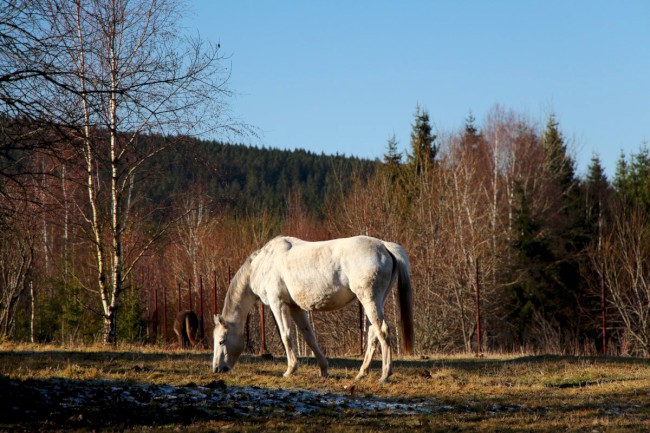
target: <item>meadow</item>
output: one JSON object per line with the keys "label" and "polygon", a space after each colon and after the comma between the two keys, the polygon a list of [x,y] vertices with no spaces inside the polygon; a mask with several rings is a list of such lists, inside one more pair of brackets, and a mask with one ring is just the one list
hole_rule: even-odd
{"label": "meadow", "polygon": [[368,378],[354,381],[361,360],[356,358],[330,358],[330,379],[320,379],[312,358],[304,358],[295,376],[284,379],[285,359],[244,356],[234,370],[222,376],[210,372],[211,351],[203,350],[187,351],[142,346],[94,347],[67,347],[3,343],[0,349],[0,431],[134,431],[245,432],[259,431],[324,432],[486,431],[491,432],[531,431],[566,431],[609,432],[650,430],[650,360],[634,358],[504,355],[435,355],[397,360],[390,383],[379,383],[379,364],[376,360]]}

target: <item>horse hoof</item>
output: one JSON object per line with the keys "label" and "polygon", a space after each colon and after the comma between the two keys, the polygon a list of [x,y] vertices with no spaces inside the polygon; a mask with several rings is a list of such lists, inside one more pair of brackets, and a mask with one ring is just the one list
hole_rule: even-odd
{"label": "horse hoof", "polygon": [[388,383],[389,381],[388,377],[381,377],[379,380],[380,383]]}

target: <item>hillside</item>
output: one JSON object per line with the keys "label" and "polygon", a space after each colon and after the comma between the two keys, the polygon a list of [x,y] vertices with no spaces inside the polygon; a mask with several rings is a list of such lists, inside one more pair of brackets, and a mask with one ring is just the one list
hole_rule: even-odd
{"label": "hillside", "polygon": [[216,141],[190,140],[186,146],[173,147],[159,155],[144,172],[155,173],[155,179],[144,183],[144,195],[155,203],[167,206],[173,198],[185,193],[199,191],[209,196],[222,206],[222,210],[239,214],[254,213],[265,210],[274,214],[285,212],[290,194],[300,194],[304,208],[312,217],[321,217],[325,203],[337,194],[348,190],[356,177],[366,178],[376,169],[377,162],[339,155],[317,154],[303,150],[282,150],[221,143]]}

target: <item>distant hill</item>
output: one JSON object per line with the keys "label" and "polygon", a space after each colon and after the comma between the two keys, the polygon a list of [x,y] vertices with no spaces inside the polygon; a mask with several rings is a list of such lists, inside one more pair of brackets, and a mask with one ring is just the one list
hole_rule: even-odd
{"label": "distant hill", "polygon": [[282,150],[191,139],[187,145],[170,148],[154,158],[144,172],[151,174],[144,183],[144,195],[156,204],[167,205],[181,194],[194,193],[198,190],[208,195],[225,210],[239,214],[257,213],[265,210],[273,214],[285,213],[289,194],[299,194],[305,210],[313,217],[322,217],[325,203],[342,190],[346,192],[357,177],[366,178],[376,170],[378,162],[340,155],[317,154],[303,150]]}

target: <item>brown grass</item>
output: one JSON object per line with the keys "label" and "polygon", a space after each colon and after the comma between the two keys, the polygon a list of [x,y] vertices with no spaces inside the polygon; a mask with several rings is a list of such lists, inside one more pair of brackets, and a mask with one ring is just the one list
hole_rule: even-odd
{"label": "brown grass", "polygon": [[[318,377],[318,370],[312,359],[305,359],[297,373],[291,378],[281,377],[286,367],[283,357],[271,362],[254,356],[245,356],[231,373],[217,377],[210,372],[211,353],[207,351],[190,352],[148,347],[120,347],[109,350],[103,347],[69,347],[2,344],[0,348],[0,373],[11,378],[20,379],[60,377],[81,380],[106,378],[130,381],[178,385],[207,383],[218,378],[230,386],[253,386],[275,388],[314,389],[335,393],[348,394],[354,384],[354,395],[360,397],[377,396],[434,401],[440,412],[424,415],[394,416],[387,414],[348,417],[343,413],[293,418],[243,419],[237,422],[216,420],[183,425],[183,431],[362,431],[366,432],[453,431],[642,431],[650,431],[650,362],[644,359],[622,358],[594,358],[551,356],[489,356],[481,359],[468,356],[434,356],[430,359],[397,360],[391,383],[379,384],[379,365],[376,360],[369,378],[354,382],[361,360],[341,358],[331,359],[330,379],[323,380]],[[153,427],[140,425],[135,431],[167,430],[176,426]]]}

